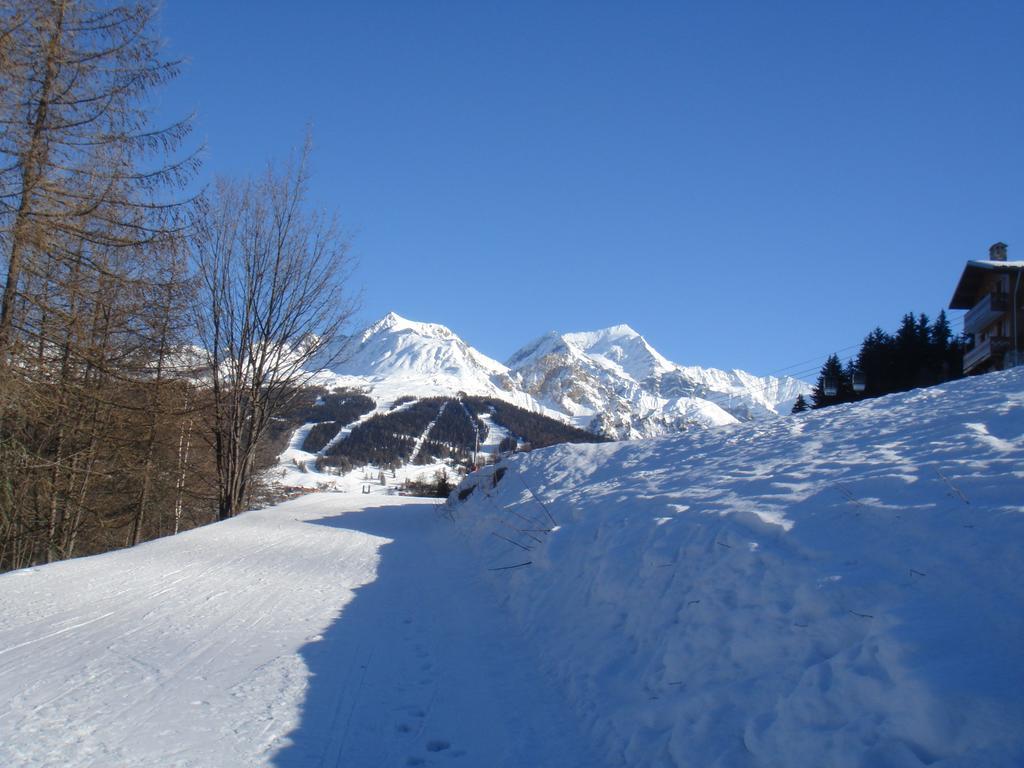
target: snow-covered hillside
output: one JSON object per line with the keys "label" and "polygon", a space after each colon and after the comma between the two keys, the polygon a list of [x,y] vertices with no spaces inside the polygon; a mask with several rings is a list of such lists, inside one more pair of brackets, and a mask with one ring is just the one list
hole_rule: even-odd
{"label": "snow-covered hillside", "polygon": [[799,416],[647,441],[587,446],[563,446],[507,459],[498,470],[500,482],[471,475],[454,510],[499,598],[507,602],[527,637],[545,658],[545,670],[561,683],[603,753],[620,765],[743,768],[804,765],[843,768],[999,767],[1024,766],[1024,553],[1024,368]]}
{"label": "snow-covered hillside", "polygon": [[673,433],[691,426],[717,426],[786,412],[797,395],[809,391],[806,384],[790,378],[758,377],[739,371],[730,372],[676,365],[663,357],[632,329],[623,325],[589,333],[549,334],[517,352],[506,366],[475,350],[445,326],[411,321],[392,313],[351,339],[351,355],[332,375],[323,378],[324,385],[363,389],[382,402],[391,402],[403,396],[451,396],[461,391],[473,395],[497,397],[527,409],[572,422],[579,426],[610,437],[627,438]]}

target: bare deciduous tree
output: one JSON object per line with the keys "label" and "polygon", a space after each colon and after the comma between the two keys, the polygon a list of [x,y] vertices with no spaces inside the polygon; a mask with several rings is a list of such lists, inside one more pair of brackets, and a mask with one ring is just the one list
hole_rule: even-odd
{"label": "bare deciduous tree", "polygon": [[276,414],[319,372],[341,354],[341,332],[353,312],[354,303],[347,290],[348,246],[334,218],[306,208],[308,147],[281,172],[270,167],[262,178],[244,182],[218,181],[210,197],[197,206],[193,224],[193,255],[200,286],[196,322],[208,359],[212,399],[210,433],[217,465],[219,518],[224,519],[243,511],[253,478],[257,445]]}

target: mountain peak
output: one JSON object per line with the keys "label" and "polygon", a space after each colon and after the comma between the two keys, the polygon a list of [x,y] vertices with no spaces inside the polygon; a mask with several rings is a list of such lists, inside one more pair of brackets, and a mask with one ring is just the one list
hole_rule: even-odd
{"label": "mountain peak", "polygon": [[499,388],[495,381],[508,374],[505,366],[487,357],[471,347],[456,334],[443,325],[410,320],[394,312],[390,312],[356,336],[350,356],[337,365],[334,372],[340,375],[362,377],[379,381],[384,378],[392,378],[397,388],[405,390],[397,393],[430,396],[463,390],[469,392],[490,395]]}
{"label": "mountain peak", "polygon": [[373,336],[385,332],[397,332],[408,331],[426,338],[443,339],[453,339],[457,336],[448,328],[439,324],[421,322],[410,320],[392,311],[386,314],[382,319],[373,324],[363,332],[362,338],[364,342]]}
{"label": "mountain peak", "polygon": [[630,326],[626,324],[620,324],[601,329],[592,331],[574,332],[563,334],[565,340],[584,349],[588,349],[598,344],[605,343],[612,343],[642,339],[641,335]]}
{"label": "mountain peak", "polygon": [[642,335],[626,324],[620,324],[600,330],[565,334],[563,337],[567,343],[574,346],[593,359],[616,367],[639,381],[652,375],[674,369],[675,365],[654,349]]}

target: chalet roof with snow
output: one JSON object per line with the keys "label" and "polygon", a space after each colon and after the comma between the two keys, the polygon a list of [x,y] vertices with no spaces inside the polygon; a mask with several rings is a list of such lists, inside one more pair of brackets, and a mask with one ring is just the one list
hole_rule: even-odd
{"label": "chalet roof with snow", "polygon": [[971,309],[975,304],[984,284],[986,277],[994,272],[1012,272],[1024,270],[1024,261],[973,260],[968,261],[961,276],[949,305],[950,309]]}

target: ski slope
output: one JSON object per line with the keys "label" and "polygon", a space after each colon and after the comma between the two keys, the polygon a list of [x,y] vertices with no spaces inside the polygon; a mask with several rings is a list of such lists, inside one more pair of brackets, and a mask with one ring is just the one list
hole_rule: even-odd
{"label": "ski slope", "polygon": [[545,678],[450,528],[430,501],[361,494],[313,494],[282,505],[124,551],[0,575],[0,766],[127,766],[227,768],[231,766],[598,766],[558,690]]}

